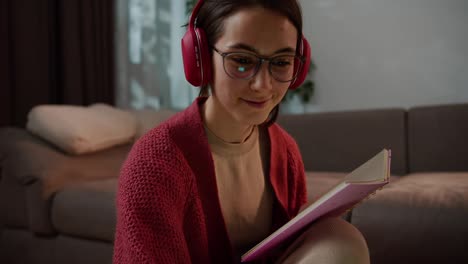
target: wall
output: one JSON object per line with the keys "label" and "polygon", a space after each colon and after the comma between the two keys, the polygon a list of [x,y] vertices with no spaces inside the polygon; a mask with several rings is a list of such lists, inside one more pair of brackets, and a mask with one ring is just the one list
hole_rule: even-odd
{"label": "wall", "polygon": [[318,68],[315,74],[316,92],[313,102],[306,107],[306,111],[326,111],[360,109],[380,107],[402,107],[406,108],[420,105],[468,102],[468,1],[462,0],[301,0],[304,18],[304,33],[311,43],[313,56]]}

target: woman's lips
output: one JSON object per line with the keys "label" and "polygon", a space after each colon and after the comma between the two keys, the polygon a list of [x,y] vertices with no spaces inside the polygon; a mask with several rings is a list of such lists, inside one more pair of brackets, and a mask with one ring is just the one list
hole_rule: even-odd
{"label": "woman's lips", "polygon": [[243,99],[243,101],[244,101],[250,106],[257,108],[261,108],[265,107],[268,101],[269,100],[249,100]]}

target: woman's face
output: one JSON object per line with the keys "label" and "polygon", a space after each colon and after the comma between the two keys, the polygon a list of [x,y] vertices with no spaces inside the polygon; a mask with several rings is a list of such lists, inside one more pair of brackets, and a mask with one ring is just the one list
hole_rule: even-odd
{"label": "woman's face", "polygon": [[[223,57],[213,50],[213,61],[214,71],[212,87],[213,99],[217,108],[218,113],[225,116],[224,120],[233,121],[243,125],[257,125],[264,122],[274,107],[279,104],[291,82],[279,82],[272,77],[268,69],[268,61],[264,61],[256,75],[249,79],[235,79],[227,75],[223,67]],[[224,33],[213,46],[222,53],[235,52],[244,52],[258,55],[262,57],[270,57],[280,55],[295,55],[297,39],[297,31],[293,24],[285,17],[280,14],[260,7],[243,9],[226,18],[223,25]]]}

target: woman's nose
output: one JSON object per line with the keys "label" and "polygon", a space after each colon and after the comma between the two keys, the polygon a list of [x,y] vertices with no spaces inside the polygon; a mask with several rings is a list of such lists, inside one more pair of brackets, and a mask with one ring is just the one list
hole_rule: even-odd
{"label": "woman's nose", "polygon": [[265,89],[270,90],[272,89],[272,85],[273,79],[269,71],[269,65],[268,61],[264,61],[260,66],[260,67],[258,71],[252,79],[251,82],[251,89],[256,91],[260,91]]}

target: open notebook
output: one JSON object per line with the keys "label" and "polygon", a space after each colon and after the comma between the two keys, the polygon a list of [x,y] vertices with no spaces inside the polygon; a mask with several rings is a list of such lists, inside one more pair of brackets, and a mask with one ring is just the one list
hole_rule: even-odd
{"label": "open notebook", "polygon": [[385,149],[346,176],[339,184],[335,186],[296,216],[280,228],[251,249],[242,256],[242,262],[250,261],[264,257],[273,251],[285,241],[299,233],[303,229],[321,217],[335,216],[339,216],[350,210],[359,203],[389,182],[391,153],[390,150]]}

